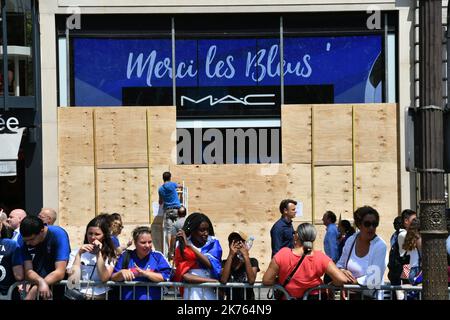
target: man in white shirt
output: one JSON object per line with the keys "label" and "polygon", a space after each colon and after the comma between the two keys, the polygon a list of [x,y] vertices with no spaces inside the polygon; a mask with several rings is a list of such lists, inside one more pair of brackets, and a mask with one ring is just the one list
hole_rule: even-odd
{"label": "man in white shirt", "polygon": [[6,221],[9,227],[10,227],[14,230],[12,240],[17,241],[20,234],[20,225],[22,221],[27,215],[27,213],[22,209],[15,209],[10,212],[10,213]]}

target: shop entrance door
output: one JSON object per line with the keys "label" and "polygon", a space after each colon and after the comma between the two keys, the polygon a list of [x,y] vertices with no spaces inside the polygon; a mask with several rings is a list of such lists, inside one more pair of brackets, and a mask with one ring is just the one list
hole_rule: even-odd
{"label": "shop entrance door", "polygon": [[25,154],[22,145],[19,150],[17,165],[17,176],[0,176],[0,207],[4,209],[8,213],[12,210],[18,208],[25,209]]}

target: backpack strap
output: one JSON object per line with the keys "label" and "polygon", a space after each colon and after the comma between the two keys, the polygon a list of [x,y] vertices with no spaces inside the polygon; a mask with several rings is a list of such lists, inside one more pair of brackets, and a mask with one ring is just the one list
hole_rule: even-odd
{"label": "backpack strap", "polygon": [[133,250],[130,250],[126,249],[123,254],[123,258],[122,262],[121,269],[128,269],[128,266],[130,259],[132,251]]}

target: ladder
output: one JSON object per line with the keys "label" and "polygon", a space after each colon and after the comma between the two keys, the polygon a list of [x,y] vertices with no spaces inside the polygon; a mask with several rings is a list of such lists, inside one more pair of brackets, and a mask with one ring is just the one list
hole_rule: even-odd
{"label": "ladder", "polygon": [[188,187],[186,187],[184,180],[182,183],[182,188],[181,190],[177,190],[178,196],[180,200],[180,203],[186,208],[186,212],[189,212],[188,207]]}

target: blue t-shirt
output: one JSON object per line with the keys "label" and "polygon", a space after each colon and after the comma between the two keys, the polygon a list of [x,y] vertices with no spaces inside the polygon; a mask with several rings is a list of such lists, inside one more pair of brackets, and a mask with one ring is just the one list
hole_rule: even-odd
{"label": "blue t-shirt", "polygon": [[118,237],[113,235],[112,234],[111,239],[112,241],[115,249],[118,249],[116,248],[120,247],[120,243]]}
{"label": "blue t-shirt", "polygon": [[[165,281],[170,280],[171,268],[168,262],[161,252],[157,251],[151,251],[150,254],[142,259],[139,259],[134,249],[131,253],[128,265],[128,269],[132,269],[135,265],[144,270],[151,270],[154,272],[162,274]],[[124,286],[122,289],[122,300],[161,300],[161,288],[157,287],[149,287],[149,296],[147,296],[147,287],[143,286],[136,286],[135,292],[135,296],[133,299],[133,288],[129,286]],[[119,272],[122,268],[122,262],[124,258],[124,252],[119,258],[114,269],[114,273]],[[136,277],[133,281],[142,282],[151,282],[147,277]]]}
{"label": "blue t-shirt", "polygon": [[62,261],[68,261],[71,253],[69,238],[67,232],[62,228],[58,226],[48,226],[48,232],[43,242],[34,247],[31,247],[25,244],[22,239],[21,248],[24,261],[31,260],[33,265],[33,270],[42,277],[44,277],[55,270],[55,262]]}
{"label": "blue t-shirt", "polygon": [[174,182],[170,182],[170,181],[165,183],[160,187],[158,191],[159,195],[163,200],[164,202],[163,207],[164,209],[169,208],[179,208],[181,205],[178,197],[177,190],[177,184]]}
{"label": "blue t-shirt", "polygon": [[10,286],[16,282],[13,272],[12,268],[15,266],[22,265],[23,261],[19,245],[16,241],[9,239],[0,239],[0,293],[5,296]]}

